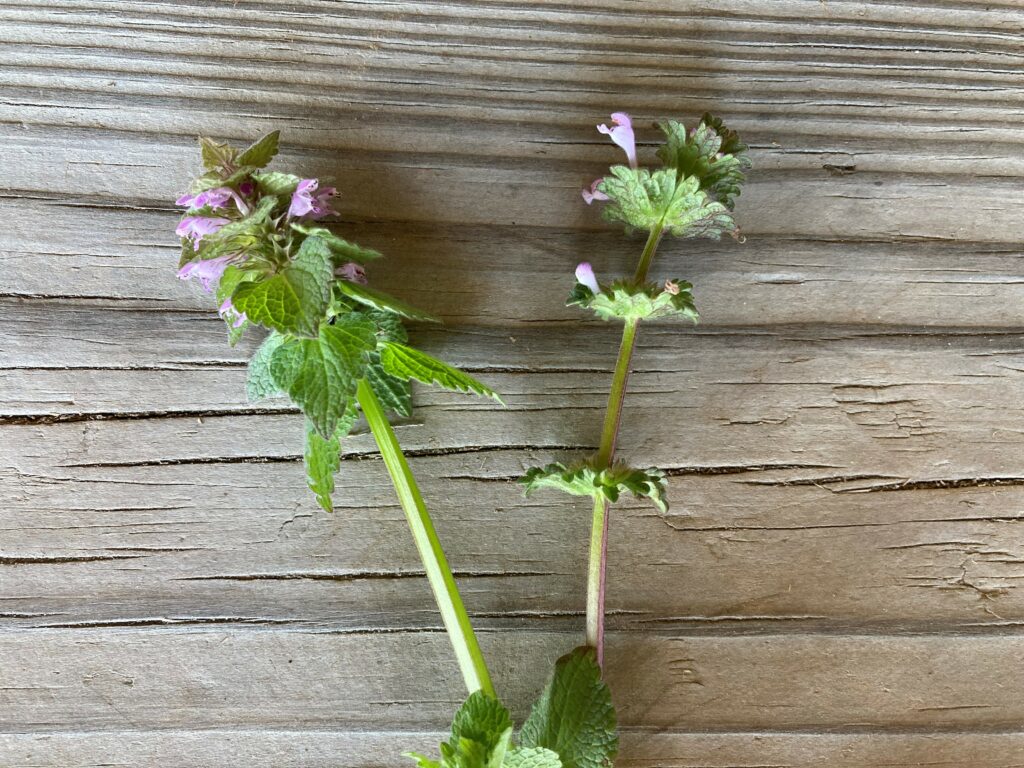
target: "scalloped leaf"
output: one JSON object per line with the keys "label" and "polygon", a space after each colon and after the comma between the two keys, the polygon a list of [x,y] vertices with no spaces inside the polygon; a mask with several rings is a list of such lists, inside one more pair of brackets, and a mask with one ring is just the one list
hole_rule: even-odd
{"label": "scalloped leaf", "polygon": [[[711,198],[721,203],[731,210],[745,180],[745,170],[750,167],[750,160],[740,153],[747,150],[734,131],[728,131],[718,119],[706,114],[696,128],[688,132],[683,125],[675,121],[667,121],[658,125],[666,136],[666,142],[658,151],[658,156],[668,168],[675,170],[679,177],[694,177],[699,179],[700,188],[708,193]],[[719,129],[729,138],[728,148]]]}
{"label": "scalloped leaf", "polygon": [[638,286],[631,279],[613,282],[595,294],[588,286],[577,282],[566,303],[570,306],[578,306],[591,309],[603,320],[619,319],[626,320],[646,320],[668,317],[682,317],[697,323],[699,317],[692,296],[692,284],[679,280],[668,280],[662,288],[653,282]]}
{"label": "scalloped leaf", "polygon": [[616,502],[623,491],[628,491],[638,498],[648,497],[663,513],[669,511],[666,495],[665,472],[656,468],[641,470],[619,463],[601,470],[595,469],[590,459],[567,466],[557,461],[542,467],[531,467],[520,481],[525,487],[527,496],[540,488],[553,488],[569,494],[597,498],[602,496],[610,502]]}
{"label": "scalloped leaf", "polygon": [[[453,720],[450,739],[440,745],[441,761],[436,761],[419,753],[408,752],[405,756],[415,760],[420,768],[502,768],[510,751],[510,744],[513,728],[511,718],[507,710],[497,699],[479,690],[470,695],[456,713]],[[541,763],[537,768],[548,768]]]}
{"label": "scalloped leaf", "polygon": [[357,245],[338,236],[326,228],[301,224],[296,222],[291,222],[291,228],[303,234],[320,238],[327,244],[335,258],[335,265],[340,266],[345,263],[352,262],[363,264],[383,257],[378,251]]}
{"label": "scalloped leaf", "polygon": [[264,340],[250,359],[247,368],[246,392],[248,400],[252,402],[285,394],[284,390],[276,384],[271,374],[270,363],[274,352],[286,341],[287,337],[273,330]]}
{"label": "scalloped leaf", "polygon": [[549,749],[558,755],[564,768],[609,768],[618,751],[616,715],[608,686],[603,682],[594,649],[586,646],[577,648],[557,661],[554,673],[519,733],[522,747]]}
{"label": "scalloped leaf", "polygon": [[490,397],[504,405],[499,395],[491,389],[468,374],[420,351],[402,344],[391,342],[385,342],[380,351],[382,368],[388,373],[403,380],[413,379],[428,384],[436,384],[446,389]]}
{"label": "scalloped leaf", "polygon": [[604,218],[610,221],[620,221],[629,227],[648,231],[664,228],[674,235],[687,238],[700,237],[719,239],[722,234],[738,235],[738,230],[731,213],[725,206],[712,200],[700,188],[699,178],[694,177],[678,178],[675,170],[663,169],[652,172],[644,168],[634,169],[622,165],[611,167],[611,173],[600,182],[598,189],[608,195],[609,200],[603,211]]}
{"label": "scalloped leaf", "polygon": [[314,337],[329,304],[333,271],[327,246],[319,238],[310,237],[303,242],[294,260],[279,272],[256,282],[246,282],[238,286],[232,295],[232,303],[239,312],[244,312],[249,320],[280,332]]}
{"label": "scalloped leaf", "polygon": [[279,346],[270,357],[270,372],[275,384],[287,392],[325,439],[330,439],[354,397],[359,380],[363,377],[366,365],[366,354],[375,348],[374,327],[368,319],[350,315],[336,318],[334,324],[322,322],[316,339],[293,339]]}
{"label": "scalloped leaf", "polygon": [[364,285],[346,280],[339,280],[337,286],[342,293],[358,302],[374,309],[399,315],[411,320],[435,323],[441,323],[440,319],[387,294]]}
{"label": "scalloped leaf", "polygon": [[237,157],[236,164],[242,166],[248,166],[254,168],[263,168],[276,156],[279,150],[279,144],[280,130],[275,130],[261,137],[247,148]]}
{"label": "scalloped leaf", "polygon": [[335,487],[334,477],[340,466],[340,456],[341,440],[348,435],[358,416],[354,401],[350,400],[343,415],[339,420],[336,428],[330,439],[325,439],[307,417],[305,421],[306,427],[304,458],[308,486],[315,496],[320,507],[329,513],[333,511],[332,493]]}

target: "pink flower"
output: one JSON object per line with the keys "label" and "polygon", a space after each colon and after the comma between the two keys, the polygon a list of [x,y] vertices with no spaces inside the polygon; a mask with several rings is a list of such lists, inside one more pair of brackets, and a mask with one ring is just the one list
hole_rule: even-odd
{"label": "pink flower", "polygon": [[191,262],[184,265],[178,272],[178,277],[183,280],[188,280],[194,277],[197,278],[205,291],[211,292],[213,286],[220,278],[233,259],[229,255],[216,258]]}
{"label": "pink flower", "polygon": [[348,262],[335,270],[336,275],[348,281],[363,284],[367,284],[364,267],[354,262]]}
{"label": "pink flower", "polygon": [[625,151],[631,168],[637,168],[638,163],[635,142],[635,138],[630,116],[622,111],[610,114],[614,127],[610,128],[604,124],[596,126],[598,131],[603,134],[609,135],[613,142]]}
{"label": "pink flower", "polygon": [[192,239],[195,251],[199,251],[199,243],[204,236],[216,233],[220,228],[229,223],[229,219],[216,217],[186,216],[181,221],[176,229],[176,233],[179,237]]}
{"label": "pink flower", "polygon": [[230,298],[226,298],[217,311],[221,318],[230,323],[232,328],[239,328],[247,319],[245,313],[240,313],[234,308]]}
{"label": "pink flower", "polygon": [[191,209],[200,209],[207,206],[213,209],[217,209],[225,207],[226,202],[235,194],[230,188],[224,187],[218,187],[201,192],[195,195],[185,195],[177,199],[176,204],[180,206],[185,206]]}
{"label": "pink flower", "polygon": [[288,212],[290,216],[317,219],[337,212],[330,207],[330,198],[337,194],[334,187],[326,187],[316,193],[319,182],[315,179],[303,179],[299,183],[292,197]]}
{"label": "pink flower", "polygon": [[578,265],[575,271],[575,275],[578,282],[588,288],[592,293],[597,294],[601,292],[599,285],[592,267],[589,262],[583,262]]}
{"label": "pink flower", "polygon": [[590,205],[594,200],[605,201],[610,198],[596,187],[605,179],[599,178],[592,183],[589,189],[582,189],[582,196],[586,203],[586,204]]}

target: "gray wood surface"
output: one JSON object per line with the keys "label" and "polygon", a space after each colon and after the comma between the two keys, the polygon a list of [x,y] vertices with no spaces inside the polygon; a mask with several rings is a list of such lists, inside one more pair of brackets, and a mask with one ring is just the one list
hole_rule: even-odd
{"label": "gray wood surface", "polygon": [[432,747],[462,692],[444,634],[380,460],[362,431],[347,442],[334,515],[319,513],[303,487],[300,423],[282,403],[245,403],[243,365],[257,338],[230,349],[206,296],[175,280],[174,199],[197,169],[196,133],[242,142],[274,127],[283,130],[283,165],[333,180],[342,191],[340,229],[389,257],[370,271],[373,282],[446,318],[446,329],[414,328],[416,341],[494,384],[510,407],[419,388],[417,415],[396,425],[432,508],[502,694],[521,718],[555,658],[581,638],[587,509],[555,493],[523,499],[514,481],[528,465],[580,455],[596,446],[616,333],[563,306],[575,263],[587,257],[603,275],[630,270],[641,243],[604,224],[577,191],[618,155],[592,128],[616,108],[634,114],[649,154],[653,119],[720,113],[751,142],[755,169],[737,208],[746,243],[665,243],[654,272],[693,280],[704,321],[696,328],[662,324],[642,329],[621,447],[625,456],[670,470],[670,514],[628,500],[611,518],[608,671],[624,726],[622,765],[649,768],[960,766],[1007,768],[1024,764],[1024,270],[1024,64],[1024,3],[1015,0],[882,3],[803,0],[512,2],[141,2],[0,0],[0,766],[330,767],[401,766],[401,750]]}

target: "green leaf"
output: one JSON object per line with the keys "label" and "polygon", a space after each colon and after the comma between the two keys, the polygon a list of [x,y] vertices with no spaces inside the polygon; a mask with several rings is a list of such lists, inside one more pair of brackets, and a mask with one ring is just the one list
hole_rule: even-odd
{"label": "green leaf", "polygon": [[605,768],[611,764],[618,751],[618,737],[616,731],[616,717],[609,689],[601,678],[601,671],[592,648],[582,646],[556,661],[554,674],[521,730],[520,739],[522,746],[547,748],[557,753],[564,768]]}
{"label": "green leaf", "polygon": [[440,762],[431,759],[420,753],[410,751],[402,753],[402,756],[416,761],[418,768],[444,768]]}
{"label": "green leaf", "polygon": [[270,224],[268,219],[277,202],[275,197],[263,197],[249,216],[225,225],[215,233],[202,239],[198,256],[203,259],[211,259],[230,253],[246,255],[252,253],[259,252],[266,247],[266,240]]}
{"label": "green leaf", "polygon": [[437,384],[443,388],[490,397],[503,404],[502,400],[493,390],[462,371],[424,353],[399,343],[385,342],[380,353],[382,367],[386,372],[403,380],[415,379],[426,384]]}
{"label": "green leaf", "polygon": [[329,440],[321,436],[308,417],[305,421],[306,429],[304,457],[308,486],[315,496],[320,507],[329,512],[334,511],[331,496],[334,489],[334,475],[340,467],[340,441],[335,434]]}
{"label": "green leaf", "polygon": [[236,310],[245,313],[249,320],[284,333],[293,333],[306,336],[315,336],[320,322],[328,307],[333,274],[329,252],[325,244],[317,238],[308,238],[302,245],[294,260],[279,272],[258,282],[245,283],[239,286],[231,297]]}
{"label": "green leaf", "polygon": [[190,192],[194,194],[214,188],[223,186],[234,187],[246,179],[252,171],[251,167],[245,166],[225,175],[219,172],[208,173],[195,179],[190,186]]}
{"label": "green leaf", "polygon": [[287,391],[292,400],[301,408],[320,434],[327,440],[333,435],[354,396],[359,379],[363,376],[366,363],[366,353],[374,349],[375,341],[373,325],[368,319],[351,316],[336,318],[335,324],[321,323],[317,339],[293,339],[279,346],[270,357],[270,372],[274,382],[281,389]]}
{"label": "green leaf", "polygon": [[260,193],[266,195],[272,195],[283,198],[290,198],[294,193],[301,179],[296,175],[272,171],[254,174],[253,179]]}
{"label": "green leaf", "polygon": [[440,323],[439,319],[389,295],[363,285],[345,280],[340,280],[337,287],[347,296],[362,304],[378,310],[392,313],[413,320]]}
{"label": "green leaf", "polygon": [[628,491],[638,498],[649,497],[663,513],[668,511],[666,495],[665,473],[657,468],[642,470],[618,463],[601,470],[595,469],[591,461],[581,461],[569,466],[556,462],[543,467],[531,467],[520,481],[525,485],[525,493],[528,495],[540,488],[553,488],[573,495],[597,497],[602,496],[612,503],[616,502],[623,491]]}
{"label": "green leaf", "polygon": [[382,341],[404,343],[408,341],[408,335],[401,318],[393,313],[374,310],[362,309],[361,311],[374,322],[376,326],[378,339]]}
{"label": "green leaf", "polygon": [[316,497],[319,505],[327,512],[333,512],[333,505],[331,497],[335,487],[334,476],[340,466],[340,450],[341,440],[348,435],[358,416],[354,401],[350,400],[344,413],[330,439],[325,439],[307,418],[304,456],[308,485]]}
{"label": "green leaf", "polygon": [[412,412],[412,392],[410,382],[387,373],[383,368],[380,361],[380,353],[373,352],[368,355],[368,362],[365,371],[365,377],[374,393],[380,401],[385,411],[390,411],[407,418]]}
{"label": "green leaf", "polygon": [[345,263],[352,262],[363,264],[383,257],[380,253],[374,250],[365,248],[350,242],[336,235],[326,228],[306,225],[293,222],[289,225],[295,230],[305,235],[317,237],[325,241],[335,257],[335,266],[341,266]]}
{"label": "green leaf", "polygon": [[[240,283],[259,279],[263,273],[253,269],[242,269],[234,265],[228,265],[218,283],[216,294],[218,308],[228,299]],[[250,324],[247,318],[243,319],[240,325],[236,326],[237,315],[229,312],[221,315],[227,328],[229,337],[229,343],[232,347],[236,345]]]}
{"label": "green leaf", "polygon": [[659,169],[653,173],[644,168],[634,169],[624,166],[613,166],[610,175],[603,179],[598,188],[610,197],[602,215],[609,221],[620,221],[632,228],[651,230],[663,227],[675,235],[688,238],[699,237],[720,238],[722,234],[738,235],[738,230],[730,212],[725,206],[712,200],[700,188],[700,181],[695,177],[678,178],[674,170]]}
{"label": "green leaf", "polygon": [[590,288],[580,283],[576,284],[566,304],[570,306],[579,306],[591,309],[603,320],[615,319],[632,320],[656,319],[666,317],[683,317],[696,323],[699,317],[692,297],[692,284],[679,280],[668,280],[662,288],[653,282],[637,286],[632,280],[619,280],[595,294]]}
{"label": "green leaf", "polygon": [[[385,371],[381,364],[379,352],[375,351],[368,354],[368,361],[365,373],[365,378],[384,409],[405,417],[410,416],[412,411],[412,389],[410,381],[393,376]],[[403,343],[407,341],[408,337],[400,316],[387,312],[361,308],[354,311],[359,315],[369,318],[375,325],[378,342],[394,342]]]}
{"label": "green leaf", "polygon": [[747,145],[741,141],[738,132],[727,128],[721,118],[716,117],[706,111],[702,117],[701,122],[714,130],[722,140],[720,151],[724,154],[729,154],[738,157],[745,170],[749,169],[752,164],[746,153],[749,149]]}
{"label": "green leaf", "polygon": [[238,165],[256,168],[263,168],[277,155],[280,131],[274,130],[257,140],[239,155],[236,161]]}
{"label": "green leaf", "polygon": [[207,137],[199,137],[203,167],[208,171],[214,171],[232,166],[238,151],[226,143],[219,143]]}
{"label": "green leaf", "polygon": [[257,349],[248,363],[246,388],[248,400],[252,402],[284,394],[283,390],[275,383],[271,374],[270,365],[271,359],[275,351],[286,341],[287,337],[273,330]]}
{"label": "green leaf", "polygon": [[513,727],[509,713],[499,701],[481,691],[477,691],[469,696],[454,716],[450,740],[440,745],[441,761],[434,761],[419,753],[404,753],[409,757],[417,761],[420,768],[502,768],[508,756]]}
{"label": "green leaf", "polygon": [[[750,165],[749,159],[740,153],[747,150],[734,131],[728,131],[720,121],[706,114],[700,124],[692,132],[687,132],[683,125],[675,121],[668,121],[659,125],[666,136],[666,142],[658,151],[658,155],[668,168],[675,170],[679,178],[692,177],[699,179],[700,188],[731,210],[745,180],[745,171]],[[723,137],[729,137],[728,148]]]}
{"label": "green leaf", "polygon": [[469,696],[457,712],[453,720],[451,734],[452,743],[464,738],[492,746],[496,745],[506,730],[512,727],[512,720],[506,708],[495,698],[479,691]]}
{"label": "green leaf", "polygon": [[562,763],[557,753],[542,747],[532,747],[530,748],[514,748],[507,753],[502,768],[562,768]]}

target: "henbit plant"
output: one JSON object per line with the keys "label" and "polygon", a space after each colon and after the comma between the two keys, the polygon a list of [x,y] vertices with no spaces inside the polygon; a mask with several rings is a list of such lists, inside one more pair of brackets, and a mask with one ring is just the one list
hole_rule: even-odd
{"label": "henbit plant", "polygon": [[601,285],[588,262],[578,264],[575,284],[566,304],[591,309],[602,320],[616,320],[624,323],[597,455],[568,465],[557,463],[530,469],[523,479],[528,494],[543,486],[593,498],[586,605],[586,643],[595,649],[597,664],[604,664],[604,606],[607,563],[608,507],[626,490],[638,497],[649,497],[662,512],[667,512],[665,473],[656,468],[636,469],[613,460],[639,321],[660,318],[680,318],[696,322],[698,318],[690,283],[672,278],[660,285],[647,279],[656,250],[665,232],[681,238],[705,237],[718,240],[724,233],[738,239],[740,233],[733,217],[734,202],[750,166],[745,144],[718,119],[706,114],[690,132],[678,121],[659,123],[666,141],[656,152],[664,167],[652,171],[639,167],[632,120],[626,113],[612,113],[613,128],[599,124],[598,129],[626,152],[628,164],[612,166],[609,175],[596,180],[581,194],[588,205],[596,200],[605,202],[604,219],[625,224],[627,233],[637,229],[648,234],[633,276]]}
{"label": "henbit plant", "polygon": [[497,699],[488,669],[426,506],[387,418],[387,410],[406,417],[411,414],[411,380],[500,399],[490,388],[463,372],[408,345],[401,319],[435,321],[423,312],[367,286],[363,265],[381,255],[345,240],[316,222],[332,213],[333,187],[320,188],[318,181],[264,169],[279,149],[276,130],[242,151],[206,138],[200,139],[204,172],[177,202],[187,209],[176,230],[183,242],[178,277],[197,280],[207,292],[214,292],[233,345],[250,325],[261,325],[270,332],[249,361],[247,391],[250,400],[287,396],[305,415],[305,459],[307,482],[321,507],[330,512],[334,477],[340,466],[340,442],[349,434],[361,411],[375,438],[405,514],[470,697],[455,715],[450,742],[441,745],[441,762],[410,753],[422,768],[599,768],[610,763],[617,750],[615,714],[592,649],[579,648],[558,660],[551,680],[520,731],[518,746],[512,746],[512,719]]}

